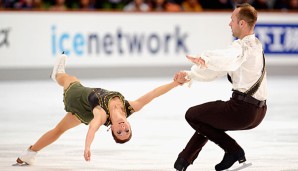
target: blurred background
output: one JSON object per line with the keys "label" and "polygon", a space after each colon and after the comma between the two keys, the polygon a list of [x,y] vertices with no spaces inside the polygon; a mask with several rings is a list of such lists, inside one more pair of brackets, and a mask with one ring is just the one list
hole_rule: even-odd
{"label": "blurred background", "polygon": [[267,61],[267,70],[269,75],[297,75],[298,60],[297,56],[298,50],[298,0],[251,0],[247,1],[227,0],[0,0],[0,80],[32,80],[47,79],[55,58],[64,51],[69,55],[68,68],[71,73],[81,78],[148,77],[162,77],[172,75],[178,70],[187,69],[192,65],[185,58],[185,54],[200,54],[203,50],[227,47],[233,40],[229,26],[231,12],[237,3],[249,2],[259,11],[258,21],[255,32],[263,44]]}
{"label": "blurred background", "polygon": [[258,10],[262,10],[266,11],[270,10],[283,11],[294,11],[298,9],[298,0],[1,0],[0,3],[2,9],[19,10],[96,10],[103,11],[101,10],[116,11],[141,11],[145,12],[152,11],[173,11],[177,12],[186,11],[190,11],[194,12],[210,10],[229,10],[233,8],[235,4],[240,3],[247,2],[251,4]]}

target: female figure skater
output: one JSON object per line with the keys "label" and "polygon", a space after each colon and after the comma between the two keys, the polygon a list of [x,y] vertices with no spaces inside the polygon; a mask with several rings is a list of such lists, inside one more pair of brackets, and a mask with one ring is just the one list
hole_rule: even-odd
{"label": "female figure skater", "polygon": [[51,78],[64,88],[64,101],[65,109],[67,112],[66,116],[51,130],[45,133],[38,141],[23,152],[16,160],[18,164],[26,164],[31,165],[34,163],[37,152],[55,141],[66,131],[83,123],[90,126],[89,127],[86,137],[84,155],[85,160],[89,161],[91,157],[90,146],[98,129],[103,125],[107,126],[111,125],[111,130],[113,137],[117,143],[124,143],[130,140],[132,134],[131,127],[127,119],[131,114],[140,110],[147,104],[155,98],[166,93],[181,84],[176,80],[156,88],[134,101],[127,101],[121,93],[100,88],[92,88],[86,87],[81,84],[79,79],[74,76],[71,76],[65,73],[65,63],[67,56],[64,54],[58,57],[52,72]]}

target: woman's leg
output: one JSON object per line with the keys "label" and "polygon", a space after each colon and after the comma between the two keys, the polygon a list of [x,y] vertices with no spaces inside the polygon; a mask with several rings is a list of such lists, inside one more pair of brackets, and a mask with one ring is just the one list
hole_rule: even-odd
{"label": "woman's leg", "polygon": [[57,73],[56,76],[56,80],[58,84],[64,88],[65,91],[69,86],[71,83],[76,82],[80,82],[80,81],[77,77],[69,75],[66,73]]}
{"label": "woman's leg", "polygon": [[79,119],[78,119],[73,115],[71,113],[67,113],[65,117],[59,122],[55,128],[51,130],[46,133],[33,145],[32,145],[30,149],[34,151],[38,151],[49,145],[55,141],[66,131],[80,124],[81,123]]}
{"label": "woman's leg", "polygon": [[79,82],[79,81],[76,77],[69,75],[65,72],[65,66],[67,58],[68,57],[64,54],[60,55],[62,56],[58,56],[54,65],[53,70],[51,76],[52,79],[57,82],[60,86],[64,87],[64,90],[67,89],[72,82]]}

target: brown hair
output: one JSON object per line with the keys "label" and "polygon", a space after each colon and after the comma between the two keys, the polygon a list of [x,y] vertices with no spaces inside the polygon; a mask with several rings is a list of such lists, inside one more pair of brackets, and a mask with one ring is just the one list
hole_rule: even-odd
{"label": "brown hair", "polygon": [[123,144],[127,142],[131,139],[132,135],[132,131],[130,129],[130,136],[126,139],[122,140],[118,139],[116,135],[115,135],[113,131],[111,131],[112,133],[112,135],[116,143]]}
{"label": "brown hair", "polygon": [[255,23],[256,25],[257,17],[257,12],[255,8],[249,4],[248,3],[244,3],[242,4],[237,4],[236,7],[240,9],[238,15],[238,23],[240,20],[244,20],[250,27],[254,27]]}

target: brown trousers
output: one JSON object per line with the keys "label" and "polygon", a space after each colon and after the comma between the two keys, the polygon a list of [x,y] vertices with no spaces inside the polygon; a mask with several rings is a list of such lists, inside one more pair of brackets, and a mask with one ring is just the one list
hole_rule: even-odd
{"label": "brown trousers", "polygon": [[240,147],[235,140],[228,135],[225,131],[234,130],[245,130],[254,128],[260,124],[266,114],[267,106],[259,107],[249,103],[232,98],[228,101],[218,101],[210,102],[192,107],[188,109],[185,116],[186,120],[195,131],[194,135],[191,138],[179,156],[187,161],[192,164],[197,157],[199,153],[208,140],[212,141],[222,148],[226,152],[232,152],[237,151]]}

